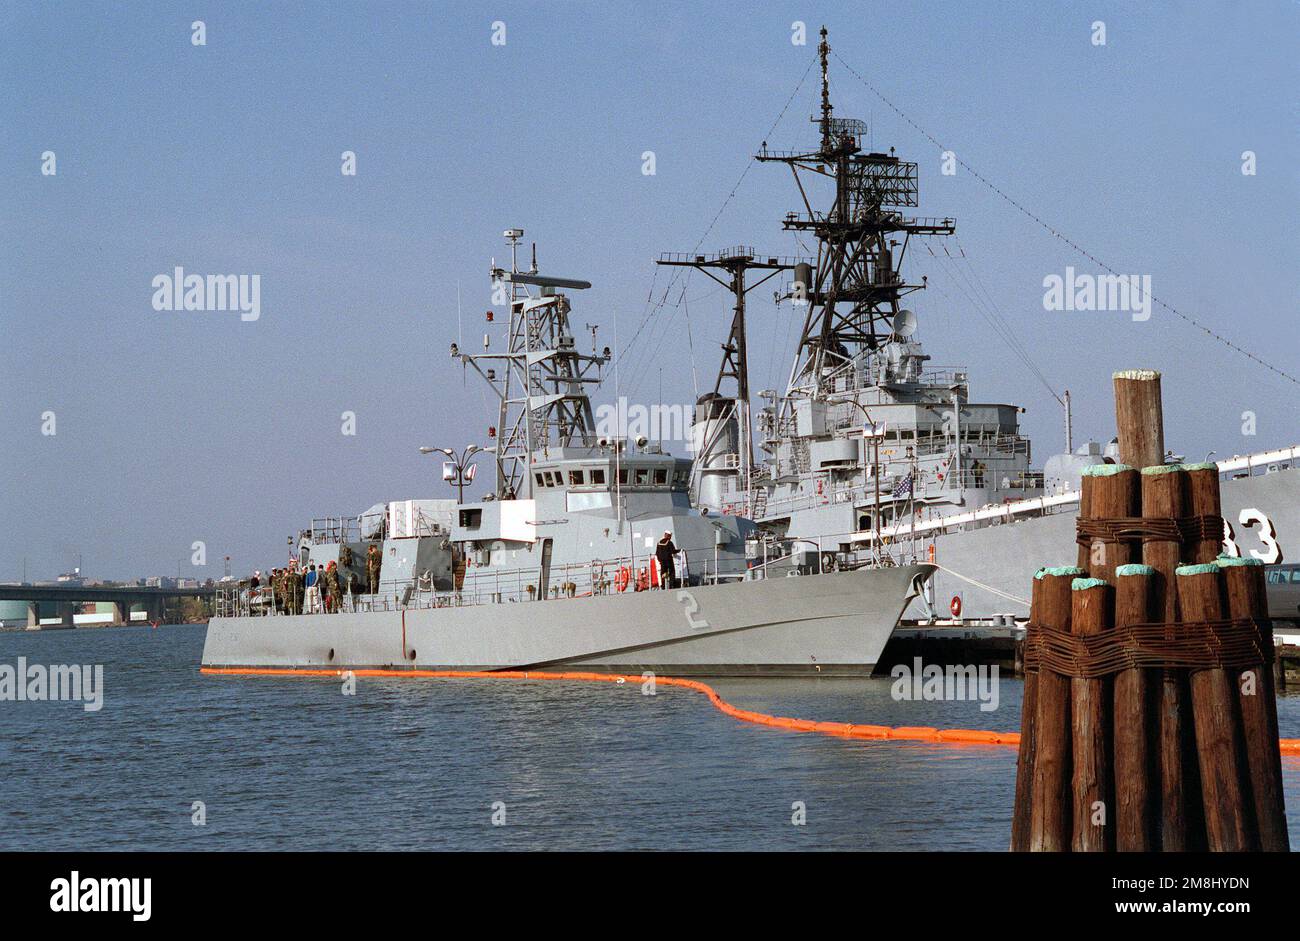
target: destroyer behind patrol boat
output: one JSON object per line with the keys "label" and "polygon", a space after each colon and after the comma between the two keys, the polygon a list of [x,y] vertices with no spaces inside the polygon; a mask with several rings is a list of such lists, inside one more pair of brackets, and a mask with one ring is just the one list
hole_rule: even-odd
{"label": "destroyer behind patrol boat", "polygon": [[[822,80],[818,146],[792,151],[761,149],[755,159],[789,166],[804,206],[783,216],[783,229],[815,238],[815,258],[776,258],[743,246],[708,255],[663,255],[658,263],[724,273],[735,303],[731,329],[715,388],[696,403],[695,501],[704,508],[753,518],[765,535],[812,545],[831,563],[894,551],[936,563],[939,568],[911,609],[910,618],[983,623],[1027,618],[1026,588],[1043,559],[1074,560],[1081,469],[1116,459],[1117,445],[1088,442],[1075,448],[1070,428],[1069,391],[1060,400],[1066,415],[1066,450],[1034,470],[1030,439],[1020,431],[1020,405],[973,400],[966,367],[933,368],[918,338],[919,318],[902,304],[906,295],[925,290],[928,280],[908,281],[901,272],[909,250],[924,248],[941,265],[949,254],[930,240],[955,234],[952,217],[913,217],[904,213],[919,204],[917,164],[863,149],[864,122],[833,116],[828,79],[829,46],[824,28],[819,51]],[[1293,446],[1219,461],[1227,555],[1248,555],[1271,565],[1300,555],[1300,447]],[[794,276],[776,295],[802,313],[802,330],[784,393],[760,391],[761,407],[751,416],[745,357],[745,294],[782,271]],[[982,288],[953,260],[954,284],[975,303]],[[817,178],[833,182],[833,199],[825,209],[815,206]],[[748,271],[767,273],[747,283]]]}
{"label": "destroyer behind patrol boat", "polygon": [[[521,273],[516,256],[521,229],[507,230],[512,252],[511,270],[492,268],[493,281],[510,285],[510,315],[505,352],[464,353],[453,343],[453,358],[480,374],[500,400],[494,435],[495,492],[482,502],[394,501],[353,518],[323,519],[299,535],[296,566],[338,564],[341,584],[353,586],[336,613],[284,613],[286,598],[231,589],[220,597],[218,615],[209,622],[202,661],[205,670],[324,669],[520,670],[567,666],[626,672],[646,669],[681,675],[869,675],[902,612],[934,568],[925,564],[871,564],[831,573],[806,553],[756,542],[754,523],[740,516],[712,514],[693,507],[688,494],[692,463],[647,443],[597,438],[587,387],[598,382],[608,351],[579,353],[569,327],[569,300],[558,288],[585,289],[588,282],[539,275],[536,264]],[[667,531],[679,550],[679,587],[657,590],[656,543]],[[363,583],[370,546],[383,552],[377,587]]]}

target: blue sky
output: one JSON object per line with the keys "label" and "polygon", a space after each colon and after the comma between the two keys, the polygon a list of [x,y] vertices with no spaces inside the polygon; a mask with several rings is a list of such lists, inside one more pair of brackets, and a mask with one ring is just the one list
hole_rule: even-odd
{"label": "blue sky", "polygon": [[[1296,327],[1296,3],[755,3],[733,13],[711,4],[6,4],[0,12],[0,301],[1,579],[50,577],[83,555],[88,575],[218,574],[225,553],[240,571],[281,561],[286,537],[314,516],[352,514],[380,500],[451,494],[418,445],[487,444],[484,392],[449,362],[460,285],[466,338],[479,337],[489,300],[488,259],[505,255],[500,231],[517,225],[538,241],[542,269],[594,282],[575,299],[574,324],[599,323],[602,343],[629,338],[642,321],[659,251],[688,251],[698,242],[764,137],[774,148],[812,141],[813,72],[770,137],[767,132],[815,54],[815,31],[824,21],[836,51],[915,121],[1007,193],[1120,272],[1150,275],[1156,295],[1296,376],[1300,371]],[[964,172],[941,176],[939,151],[833,61],[835,113],[870,121],[873,143],[920,163],[922,215],[954,215],[970,267],[1053,386],[1074,393],[1076,437],[1112,436],[1111,370],[1145,365],[1166,371],[1167,442],[1197,459],[1297,443],[1297,388],[1159,310],[1144,324],[1123,313],[1045,312],[1043,277],[1096,269]],[[953,270],[916,252],[907,273],[932,283],[913,305],[934,364],[968,366],[976,399],[1021,403],[1039,464],[1061,447],[1061,409],[973,308]],[[621,362],[622,392],[635,402],[694,398],[686,309],[666,305]],[[779,220],[798,198],[783,167],[751,168],[701,247],[746,243],[773,254],[799,251]],[[155,312],[151,279],[179,264],[192,273],[261,275],[261,318],[248,324],[231,312]],[[760,288],[750,311],[753,388],[780,386],[789,363],[792,313]],[[699,384],[710,383],[730,313],[712,283],[696,277],[685,288]],[[188,565],[194,540],[207,544],[208,568]],[[808,23],[809,45],[791,45],[792,21]],[[342,151],[357,153],[357,176],[340,174]],[[205,21],[207,46],[190,44],[192,20]],[[42,152],[56,152],[57,176],[40,174]],[[1091,44],[1092,21],[1106,22],[1107,45]],[[356,413],[356,436],[340,434],[342,412]],[[1240,173],[1244,150],[1256,152],[1257,175]],[[1244,411],[1255,412],[1257,435],[1242,436]],[[656,152],[656,175],[641,174],[645,150]],[[506,45],[491,45],[496,20],[506,23]],[[41,434],[44,412],[55,412],[57,434]]]}

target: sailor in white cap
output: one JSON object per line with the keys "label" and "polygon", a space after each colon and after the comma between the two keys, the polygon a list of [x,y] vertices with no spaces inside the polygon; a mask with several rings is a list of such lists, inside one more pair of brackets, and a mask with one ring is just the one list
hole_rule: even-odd
{"label": "sailor in white cap", "polygon": [[677,549],[673,542],[671,531],[665,531],[655,550],[655,556],[658,567],[660,588],[672,588],[675,581],[675,557]]}

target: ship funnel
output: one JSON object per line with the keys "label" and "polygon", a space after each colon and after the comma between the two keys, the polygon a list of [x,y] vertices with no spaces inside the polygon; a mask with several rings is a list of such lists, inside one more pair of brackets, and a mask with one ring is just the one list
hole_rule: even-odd
{"label": "ship funnel", "polygon": [[720,510],[726,500],[727,478],[736,474],[739,466],[737,404],[735,399],[708,392],[697,401],[692,429],[692,445],[697,483],[696,503],[714,510]]}

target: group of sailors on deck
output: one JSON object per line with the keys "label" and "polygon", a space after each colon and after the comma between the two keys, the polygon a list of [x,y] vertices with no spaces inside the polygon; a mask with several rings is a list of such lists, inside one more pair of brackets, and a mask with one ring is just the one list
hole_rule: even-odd
{"label": "group of sailors on deck", "polygon": [[277,613],[289,615],[333,613],[343,610],[345,595],[354,596],[368,590],[372,594],[378,593],[382,555],[377,545],[372,543],[368,548],[365,561],[366,577],[364,582],[352,568],[352,549],[344,545],[341,552],[342,570],[338,561],[299,564],[295,559],[288,567],[273,569],[264,579],[261,570],[257,570],[248,583],[251,595],[267,593]]}

